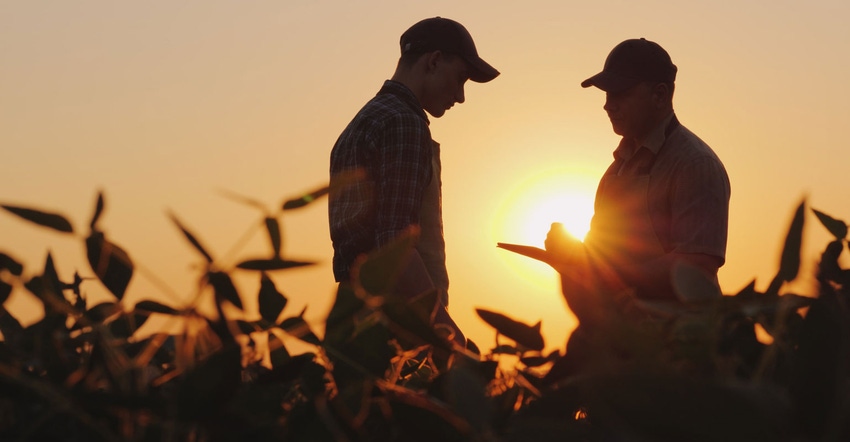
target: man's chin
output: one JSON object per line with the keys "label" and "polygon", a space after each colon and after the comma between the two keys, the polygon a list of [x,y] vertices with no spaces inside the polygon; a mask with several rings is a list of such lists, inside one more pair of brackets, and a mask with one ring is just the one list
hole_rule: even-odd
{"label": "man's chin", "polygon": [[426,112],[435,118],[439,118],[443,116],[444,115],[446,111],[445,109],[437,110],[430,110],[426,109]]}

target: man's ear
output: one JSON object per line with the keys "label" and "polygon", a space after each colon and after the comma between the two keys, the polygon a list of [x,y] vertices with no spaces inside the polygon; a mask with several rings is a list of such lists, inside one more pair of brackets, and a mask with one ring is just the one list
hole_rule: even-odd
{"label": "man's ear", "polygon": [[655,102],[656,106],[661,107],[667,105],[671,99],[671,94],[672,92],[668,84],[664,83],[657,83],[652,90],[652,95]]}
{"label": "man's ear", "polygon": [[430,73],[436,69],[437,65],[443,58],[443,53],[438,50],[429,53],[424,57],[426,61],[426,72]]}

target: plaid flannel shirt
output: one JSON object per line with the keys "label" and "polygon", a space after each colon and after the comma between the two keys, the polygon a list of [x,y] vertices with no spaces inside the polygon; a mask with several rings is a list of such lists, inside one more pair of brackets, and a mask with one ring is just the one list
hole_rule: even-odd
{"label": "plaid flannel shirt", "polygon": [[[362,108],[338,138],[330,154],[330,184],[332,189],[329,200],[329,227],[334,250],[333,268],[336,281],[348,281],[350,267],[356,257],[386,244],[411,225],[418,225],[423,193],[431,178],[432,143],[428,119],[415,95],[403,84],[388,80],[373,99]],[[350,178],[354,172],[362,174],[352,182]]]}

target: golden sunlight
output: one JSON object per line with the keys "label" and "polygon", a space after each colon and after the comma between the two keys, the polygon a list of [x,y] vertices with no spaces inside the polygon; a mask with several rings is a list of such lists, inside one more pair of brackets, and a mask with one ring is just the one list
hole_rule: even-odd
{"label": "golden sunlight", "polygon": [[[544,241],[552,223],[557,222],[562,223],[567,231],[578,239],[583,239],[589,230],[597,179],[584,170],[560,168],[543,171],[519,183],[504,199],[497,215],[493,228],[495,242],[515,243],[543,247]],[[554,274],[547,265],[526,257],[521,257],[505,251],[503,255],[511,267],[521,275],[535,282],[550,284]]]}

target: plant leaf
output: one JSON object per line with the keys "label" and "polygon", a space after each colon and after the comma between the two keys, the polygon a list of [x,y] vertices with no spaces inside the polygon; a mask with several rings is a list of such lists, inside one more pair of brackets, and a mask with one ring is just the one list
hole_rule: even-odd
{"label": "plant leaf", "polygon": [[804,226],[805,204],[805,199],[798,207],[794,216],[786,238],[781,257],[779,270],[777,274],[766,292],[768,294],[777,294],[782,283],[791,281],[796,278],[799,270],[801,258],[802,235]]}
{"label": "plant leaf", "polygon": [[237,290],[230,277],[227,273],[212,271],[207,273],[207,280],[214,290],[217,303],[222,300],[226,300],[241,310],[243,306],[242,302]]}
{"label": "plant leaf", "polygon": [[315,263],[308,262],[284,260],[278,257],[270,259],[255,259],[243,261],[237,265],[237,268],[245,270],[266,271],[270,271],[288,269],[312,265]]}
{"label": "plant leaf", "polygon": [[291,199],[285,202],[282,207],[283,210],[291,210],[304,207],[329,193],[329,187],[325,186],[297,198]]}
{"label": "plant leaf", "polygon": [[125,312],[113,321],[109,323],[109,328],[114,337],[125,339],[130,338],[138,329],[142,327],[149,317],[150,316],[133,312]]}
{"label": "plant leaf", "polygon": [[90,225],[90,230],[96,230],[96,225],[104,209],[104,200],[103,193],[99,191],[94,213],[91,220]]}
{"label": "plant leaf", "polygon": [[188,229],[187,230],[174,214],[170,213],[169,215],[171,219],[177,226],[188,240],[194,247],[198,251],[202,254],[208,263],[212,263],[214,261],[210,254],[209,254],[196,238]]}
{"label": "plant leaf", "polygon": [[135,310],[140,310],[145,312],[154,313],[158,313],[170,315],[178,315],[179,313],[176,309],[155,301],[149,300],[144,300],[139,302],[135,306]]}
{"label": "plant leaf", "polygon": [[86,240],[87,257],[90,265],[95,274],[109,291],[121,301],[133,275],[134,266],[129,256],[123,249],[107,240],[102,232],[93,231]]}
{"label": "plant leaf", "polygon": [[284,320],[280,325],[281,328],[288,333],[308,343],[320,346],[321,342],[319,339],[312,331],[302,316],[296,316]]}
{"label": "plant leaf", "polygon": [[23,265],[8,255],[4,253],[0,252],[0,271],[5,269],[17,276],[21,276],[23,269]]}
{"label": "plant leaf", "polygon": [[237,202],[253,207],[257,208],[263,212],[263,213],[267,213],[266,205],[259,201],[255,199],[232,192],[224,189],[220,189],[219,192],[222,196]]}
{"label": "plant leaf", "polygon": [[279,223],[277,219],[273,217],[268,217],[264,219],[271,242],[274,257],[280,257],[281,254],[282,242],[281,232]]}
{"label": "plant leaf", "polygon": [[837,240],[841,240],[845,239],[848,233],[848,227],[845,222],[834,218],[826,214],[815,209],[812,209],[817,217],[824,226]]}
{"label": "plant leaf", "polygon": [[94,323],[99,323],[109,318],[115,314],[121,311],[121,306],[114,302],[103,302],[94,306],[85,312],[85,317]]}
{"label": "plant leaf", "polygon": [[545,346],[543,338],[540,332],[540,322],[532,326],[516,321],[502,314],[482,309],[475,309],[479,316],[487,323],[493,327],[501,334],[513,340],[518,344],[532,350],[541,351]]}
{"label": "plant leaf", "polygon": [[258,297],[259,309],[262,318],[276,324],[278,318],[285,307],[287,303],[287,298],[281,293],[277,289],[273,281],[267,275],[262,274],[261,285]]}
{"label": "plant leaf", "polygon": [[417,240],[419,236],[419,229],[413,226],[401,233],[389,243],[377,250],[370,252],[366,257],[362,256],[355,261],[351,269],[351,274],[356,291],[361,289],[372,295],[384,295],[391,294],[397,280],[407,262]]}
{"label": "plant leaf", "polygon": [[28,208],[8,205],[0,205],[4,209],[24,219],[39,225],[46,227],[65,233],[73,233],[73,227],[67,219],[61,215]]}
{"label": "plant leaf", "polygon": [[4,281],[0,280],[0,306],[6,302],[12,291],[13,287]]}

